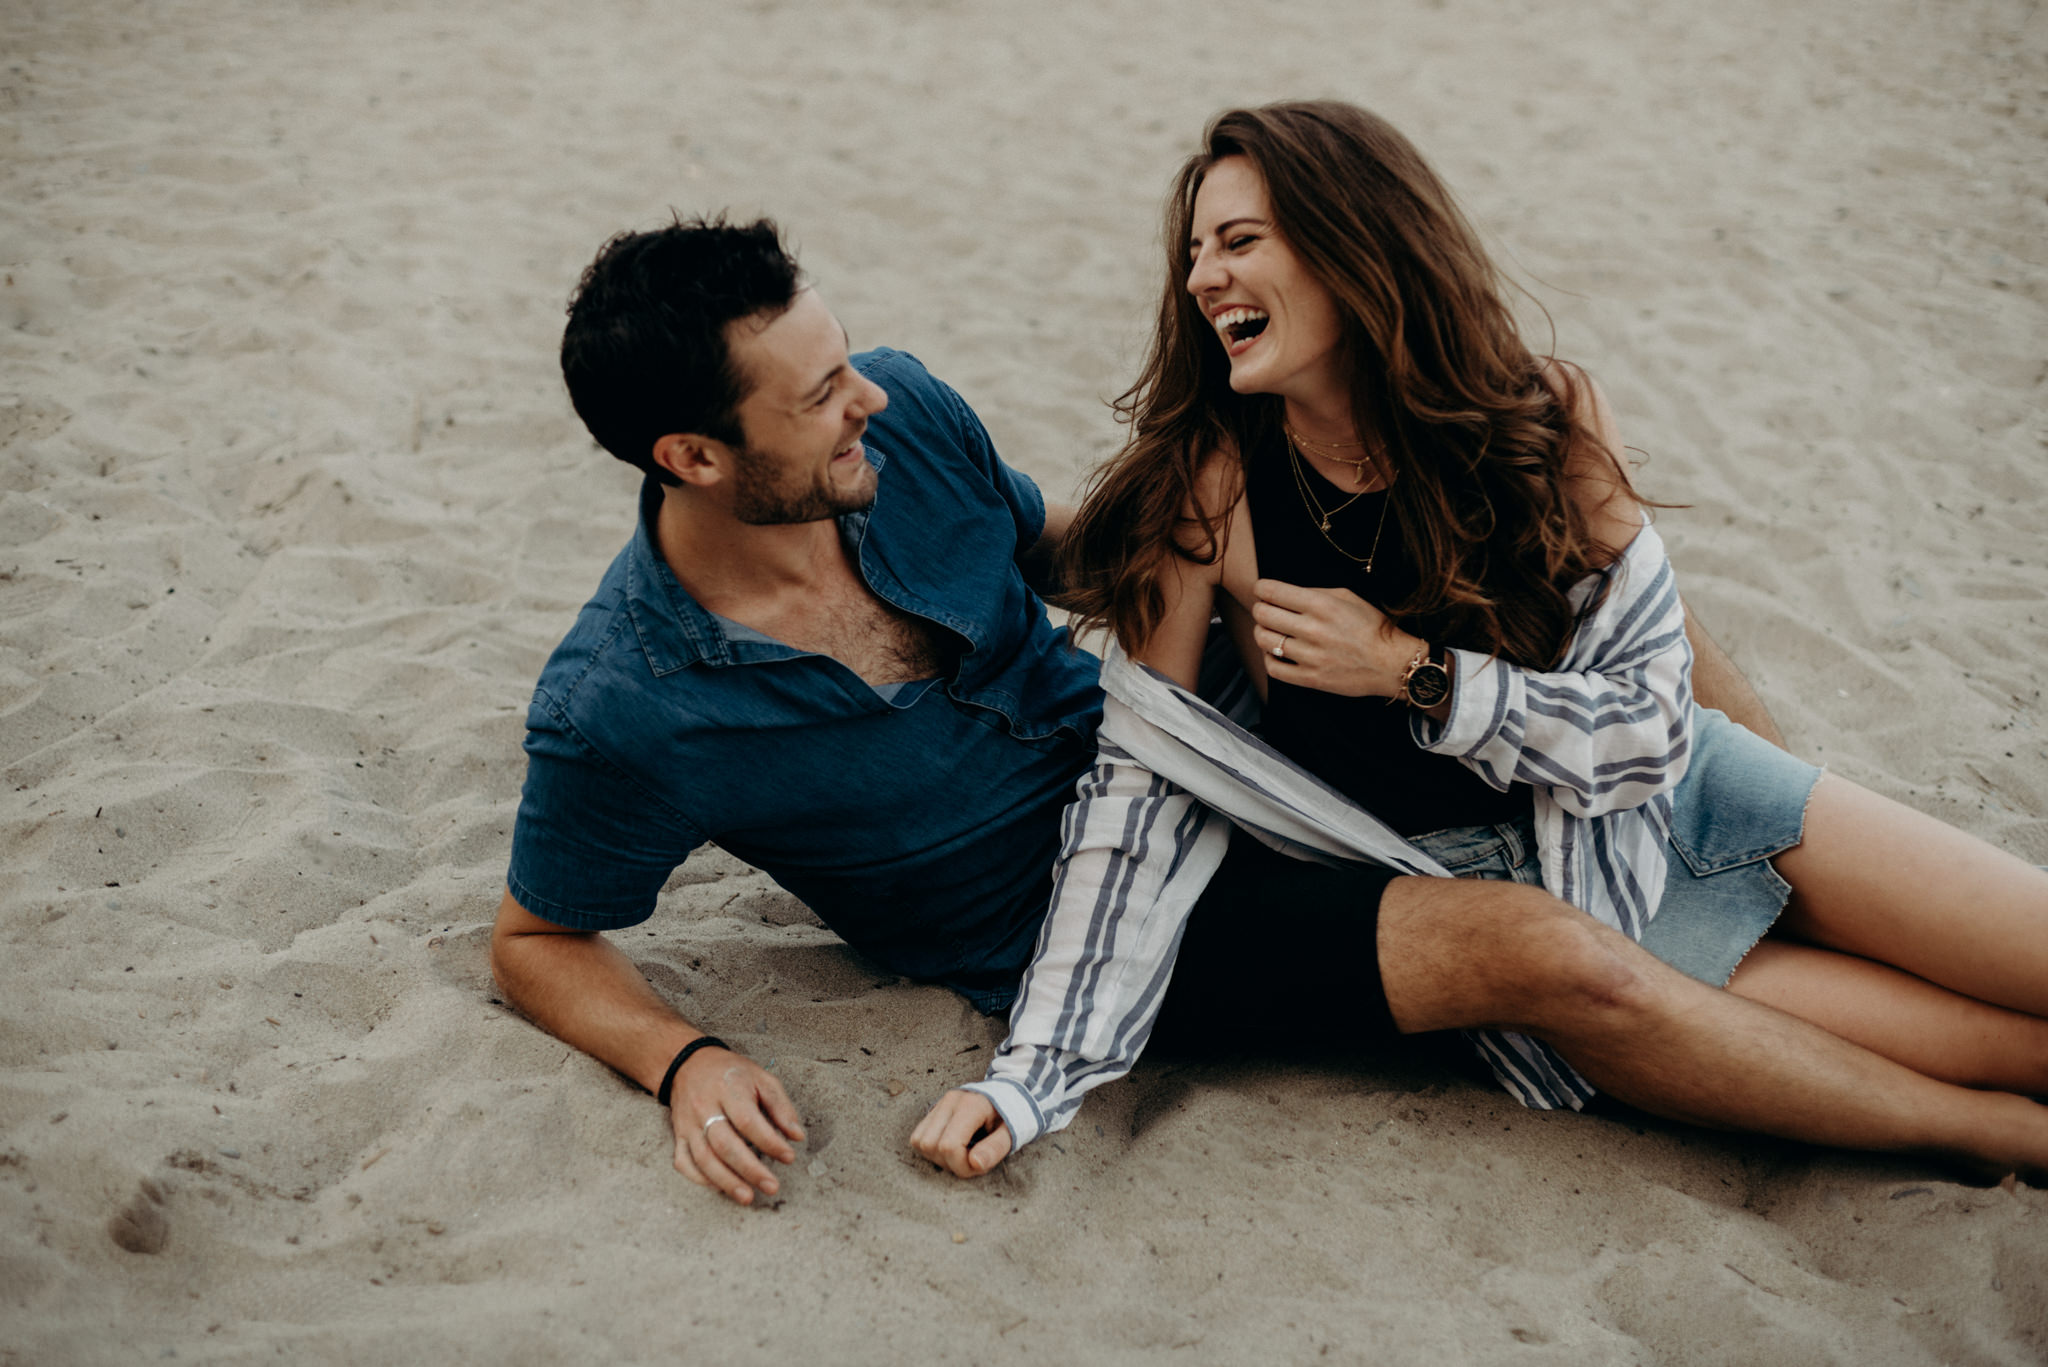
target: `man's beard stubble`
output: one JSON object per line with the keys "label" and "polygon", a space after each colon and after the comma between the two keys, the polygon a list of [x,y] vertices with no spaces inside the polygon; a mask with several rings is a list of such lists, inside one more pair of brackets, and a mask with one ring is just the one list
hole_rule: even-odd
{"label": "man's beard stubble", "polygon": [[831,488],[823,475],[806,485],[776,469],[769,460],[745,448],[735,448],[734,517],[750,526],[786,525],[825,520],[867,509],[874,503],[875,489],[872,482],[856,492],[841,494]]}

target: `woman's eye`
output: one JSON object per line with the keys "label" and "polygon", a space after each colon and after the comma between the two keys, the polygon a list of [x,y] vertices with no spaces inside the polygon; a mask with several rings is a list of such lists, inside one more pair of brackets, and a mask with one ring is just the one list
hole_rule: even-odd
{"label": "woman's eye", "polygon": [[1242,250],[1258,240],[1254,235],[1242,235],[1228,240],[1227,246],[1234,251]]}

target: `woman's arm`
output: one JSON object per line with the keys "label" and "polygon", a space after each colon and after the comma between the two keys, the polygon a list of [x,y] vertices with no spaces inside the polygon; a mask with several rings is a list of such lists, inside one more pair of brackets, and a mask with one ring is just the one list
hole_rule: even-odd
{"label": "woman's arm", "polygon": [[[1609,548],[1602,603],[1578,628],[1557,671],[1529,670],[1476,652],[1454,651],[1456,683],[1447,715],[1413,717],[1410,727],[1422,748],[1458,757],[1498,789],[1519,781],[1545,788],[1564,808],[1584,817],[1635,807],[1678,785],[1689,761],[1692,653],[1672,569],[1624,473],[1624,447],[1614,416],[1597,384],[1579,368],[1552,361],[1542,375],[1561,399],[1569,396],[1581,434],[1567,461],[1566,482],[1595,544]],[[1575,591],[1588,594],[1604,587],[1589,577]]]}
{"label": "woman's arm", "polygon": [[1146,640],[1126,645],[1130,657],[1191,690],[1195,689],[1211,623],[1220,608],[1262,696],[1266,674],[1254,648],[1247,648],[1252,624],[1237,602],[1256,574],[1256,563],[1250,524],[1232,458],[1218,452],[1206,461],[1196,477],[1196,505],[1183,513],[1189,521],[1213,516],[1218,538],[1213,559],[1205,563],[1170,556],[1159,578],[1165,607],[1160,621]]}
{"label": "woman's arm", "polygon": [[1222,561],[1207,566],[1173,556],[1161,572],[1160,580],[1165,602],[1163,615],[1149,637],[1129,651],[1132,658],[1191,690],[1196,686],[1201,660],[1214,612]]}
{"label": "woman's arm", "polygon": [[[1453,650],[1444,653],[1452,688],[1447,700],[1426,710],[1410,706],[1410,727],[1419,747],[1458,758],[1498,790],[1518,781],[1540,787],[1576,815],[1589,816],[1639,805],[1679,783],[1689,751],[1691,654],[1675,584],[1655,530],[1644,527],[1618,566],[1610,568],[1608,596],[1574,636],[1563,664],[1554,672],[1527,669],[1477,651]],[[1402,672],[1429,644],[1392,626],[1378,609],[1346,590],[1315,589],[1261,580],[1254,636],[1261,650],[1282,652],[1267,662],[1274,679],[1352,696],[1397,698]]]}
{"label": "woman's arm", "polygon": [[[1604,600],[1575,634],[1558,670],[1529,670],[1476,651],[1447,652],[1452,689],[1445,702],[1411,712],[1411,729],[1419,746],[1460,759],[1497,789],[1518,781],[1542,788],[1581,817],[1636,806],[1678,784],[1689,752],[1691,654],[1678,597],[1661,545],[1622,474],[1620,438],[1604,399],[1590,379],[1573,370],[1569,386],[1583,434],[1567,465],[1566,479],[1594,542],[1611,550]],[[1276,679],[1351,696],[1400,697],[1403,675],[1433,644],[1396,627],[1378,608],[1346,590],[1312,589],[1261,579],[1256,586],[1254,642]],[[1560,367],[1545,376],[1562,393],[1566,385]],[[1589,577],[1576,591],[1591,594],[1601,582]]]}
{"label": "woman's arm", "polygon": [[[1062,840],[1050,910],[1010,1015],[1011,1032],[994,1055],[983,1081],[947,1093],[915,1127],[909,1140],[915,1152],[961,1178],[983,1176],[1024,1143],[1068,1124],[1088,1090],[1127,1073],[1143,1048],[1158,1009],[1181,928],[1228,841],[1225,824],[1178,787],[1160,778],[1104,736],[1093,769],[1080,779],[1062,821]],[[1248,538],[1233,539],[1242,500],[1219,524],[1219,554],[1208,564],[1171,557],[1162,572],[1163,617],[1131,657],[1193,690],[1226,570],[1249,556]],[[1197,499],[1222,496],[1228,467],[1212,459],[1201,478]]]}
{"label": "woman's arm", "polygon": [[[994,1104],[1017,1147],[1069,1123],[1087,1091],[1127,1073],[1143,1049],[1162,999],[1182,928],[1228,845],[1228,822],[1104,738],[1094,768],[1077,782],[1075,799],[1063,817],[1063,839],[1048,916],[1010,1014],[1010,1033],[995,1053],[984,1080],[970,1087]],[[987,1169],[961,1171],[942,1150],[925,1155],[966,1177]]]}
{"label": "woman's arm", "polygon": [[1691,656],[1675,582],[1655,531],[1645,526],[1617,566],[1610,568],[1607,597],[1574,636],[1561,669],[1532,671],[1477,652],[1454,650],[1456,683],[1448,717],[1441,721],[1418,712],[1410,717],[1411,732],[1422,749],[1456,757],[1498,790],[1518,781],[1540,787],[1572,814],[1589,817],[1638,806],[1677,786],[1690,760]]}

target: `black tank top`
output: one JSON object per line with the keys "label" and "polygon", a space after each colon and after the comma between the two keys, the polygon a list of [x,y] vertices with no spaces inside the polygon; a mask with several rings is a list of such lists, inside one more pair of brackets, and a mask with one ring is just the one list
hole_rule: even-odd
{"label": "black tank top", "polygon": [[[1347,697],[1272,680],[1260,732],[1273,747],[1371,811],[1405,836],[1456,826],[1494,824],[1516,820],[1530,811],[1530,792],[1524,784],[1499,793],[1455,759],[1422,751],[1411,736],[1408,705],[1376,697]],[[1363,497],[1329,517],[1329,538],[1357,557],[1367,557],[1385,515],[1371,572],[1329,545],[1297,484],[1285,445],[1276,441],[1252,453],[1246,468],[1246,493],[1260,576],[1306,587],[1347,588],[1376,606],[1403,601],[1416,587],[1418,576],[1383,490]],[[1349,497],[1302,462],[1302,473],[1326,512]],[[1444,643],[1427,622],[1402,622],[1403,627],[1435,643]]]}

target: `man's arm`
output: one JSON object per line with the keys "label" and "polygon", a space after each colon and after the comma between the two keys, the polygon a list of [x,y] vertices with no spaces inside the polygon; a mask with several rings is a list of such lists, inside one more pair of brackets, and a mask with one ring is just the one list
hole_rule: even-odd
{"label": "man's arm", "polygon": [[1782,749],[1789,749],[1769,712],[1744,675],[1708,633],[1687,604],[1685,608],[1686,632],[1694,653],[1692,682],[1694,698],[1700,705],[1715,708],[1756,734]]}
{"label": "man's arm", "polygon": [[[674,1055],[704,1033],[672,1010],[649,985],[629,958],[598,933],[571,931],[528,913],[508,891],[501,901],[492,937],[491,963],[495,979],[509,1001],[543,1029],[655,1092]],[[780,1184],[761,1160],[762,1153],[784,1164],[794,1161],[792,1142],[805,1138],[799,1118],[777,1078],[751,1060],[725,1049],[699,1049],[676,1075],[670,1095],[675,1167],[692,1181],[717,1188],[739,1204],[751,1204],[757,1192],[773,1196]]]}
{"label": "man's arm", "polygon": [[1017,563],[1026,583],[1042,598],[1058,605],[1061,587],[1057,580],[1058,551],[1074,519],[1076,511],[1074,506],[1046,501],[1045,506],[1045,521],[1038,540],[1019,557]]}

